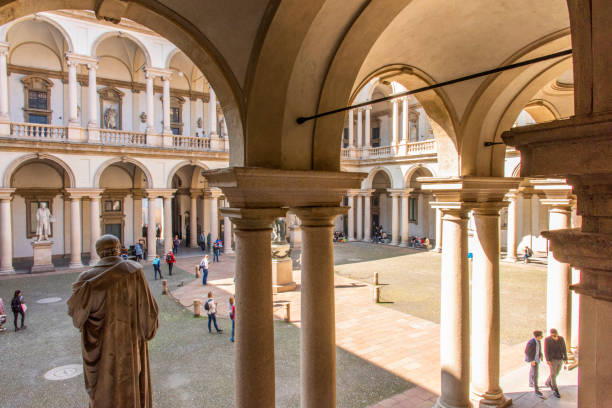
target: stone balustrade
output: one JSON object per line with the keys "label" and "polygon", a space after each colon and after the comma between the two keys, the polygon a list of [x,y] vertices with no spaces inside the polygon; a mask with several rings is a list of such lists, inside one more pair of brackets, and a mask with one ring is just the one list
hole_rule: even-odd
{"label": "stone balustrade", "polygon": [[436,141],[433,139],[428,140],[417,142],[401,144],[399,147],[397,155],[393,146],[371,147],[356,148],[352,147],[342,149],[341,156],[342,160],[360,160],[382,158],[387,158],[397,156],[411,155],[436,154]]}
{"label": "stone balustrade", "polygon": [[173,146],[174,148],[194,150],[211,150],[211,138],[201,137],[186,136],[178,135],[173,135]]}
{"label": "stone balustrade", "polygon": [[41,124],[12,122],[10,128],[10,133],[11,137],[18,138],[40,140],[54,140],[63,141],[67,140],[67,134],[66,127],[60,126]]}
{"label": "stone balustrade", "polygon": [[100,129],[100,140],[102,144],[129,145],[134,145],[141,146],[146,145],[146,133],[141,133],[128,131],[108,129]]}

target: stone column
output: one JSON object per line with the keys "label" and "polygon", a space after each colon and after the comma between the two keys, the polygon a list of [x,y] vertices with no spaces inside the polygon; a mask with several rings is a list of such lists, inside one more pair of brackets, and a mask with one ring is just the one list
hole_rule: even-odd
{"label": "stone column", "polygon": [[228,217],[224,217],[224,240],[223,238],[224,244],[224,253],[227,254],[235,252],[232,248],[232,226],[231,219]]}
{"label": "stone column", "polygon": [[514,191],[507,194],[507,198],[509,202],[508,209],[507,237],[507,251],[506,260],[511,261],[517,261],[517,206],[518,192]]}
{"label": "stone column", "polygon": [[211,238],[211,242],[213,242],[220,237],[219,232],[218,205],[218,198],[221,194],[220,190],[213,187],[210,191],[210,212]]}
{"label": "stone column", "polygon": [[395,191],[391,190],[388,190],[392,198],[392,238],[391,245],[398,245],[400,241],[400,227],[399,229],[400,224],[399,203],[399,198],[400,192]]}
{"label": "stone column", "polygon": [[[222,215],[231,218],[235,226],[236,250],[235,276],[236,280],[236,307],[237,311],[235,345],[235,407],[242,408],[275,407],[274,334],[272,284],[271,224],[276,218],[285,216],[285,211],[277,208],[249,209],[223,208]],[[304,327],[302,321],[302,332]]]}
{"label": "stone column", "polygon": [[9,109],[8,88],[7,57],[9,50],[9,43],[0,43],[0,121],[5,122],[10,121]]}
{"label": "stone column", "polygon": [[172,195],[163,195],[163,204],[164,222],[163,226],[164,246],[164,253],[168,253],[172,247],[173,236],[172,231],[173,227],[172,218]]}
{"label": "stone column", "polygon": [[358,195],[355,196],[356,204],[356,215],[357,233],[356,240],[360,241],[363,240],[363,215],[362,196],[358,194]]}
{"label": "stone column", "polygon": [[401,99],[395,99],[391,101],[392,105],[392,140],[391,145],[396,149],[398,145],[399,131],[399,109],[398,105]]}
{"label": "stone column", "polygon": [[408,143],[409,141],[409,101],[407,97],[403,97],[405,98],[402,98],[402,142],[404,143]]}
{"label": "stone column", "polygon": [[441,394],[435,407],[446,408],[466,408],[471,407],[470,396],[470,343],[469,286],[469,276],[467,258],[468,247],[467,226],[469,208],[464,208],[458,209],[442,209],[443,234],[445,242],[442,252],[441,276],[441,301],[440,346],[441,386]]}
{"label": "stone column", "polygon": [[0,188],[0,274],[10,274],[15,273],[12,262],[13,252],[12,248],[13,244],[12,234],[11,203],[12,195],[16,189],[10,188]]}
{"label": "stone column", "polygon": [[364,202],[364,217],[363,224],[364,228],[363,241],[370,242],[372,238],[371,225],[372,227],[371,214],[371,195],[373,190],[369,190],[362,193]]}
{"label": "stone column", "polygon": [[418,214],[420,219],[421,219],[422,225],[423,236],[430,238],[430,220],[429,222],[430,214],[430,207],[429,205],[430,197],[428,194],[422,193],[421,196],[422,209],[422,213]]}
{"label": "stone column", "polygon": [[87,65],[89,77],[88,88],[88,127],[98,127],[98,119],[97,98],[98,100],[96,77],[97,68],[97,64],[89,63]]}
{"label": "stone column", "polygon": [[311,207],[294,209],[302,223],[303,239],[301,297],[301,365],[301,408],[336,408],[336,357],[334,295],[334,263],[333,238],[333,222],[336,216],[347,212],[347,207]]}
{"label": "stone column", "polygon": [[101,195],[91,195],[90,198],[90,232],[91,236],[90,243],[90,265],[93,265],[100,259],[97,253],[96,248],[96,242],[100,237],[101,233],[100,222],[100,205]]}
{"label": "stone column", "polygon": [[147,196],[148,205],[147,238],[147,260],[152,261],[155,257],[157,255],[156,251],[157,241],[156,234],[155,215],[155,211],[154,207],[156,198],[157,200],[157,195],[149,192]]}
{"label": "stone column", "polygon": [[370,106],[366,106],[365,109],[365,141],[364,146],[368,148],[371,147],[371,111],[372,107]]}
{"label": "stone column", "polygon": [[400,246],[405,247],[409,246],[409,195],[406,191],[405,193],[401,194],[401,241]]}
{"label": "stone column", "polygon": [[354,212],[354,194],[349,193],[348,196],[348,205],[349,209],[347,214],[348,220],[348,240],[350,241],[354,241],[355,239]]}
{"label": "stone column", "polygon": [[78,62],[74,61],[67,57],[66,63],[68,67],[68,81],[69,117],[69,126],[75,127],[79,127],[78,118],[78,113],[77,106],[78,108],[77,95],[77,70]]}
{"label": "stone column", "polygon": [[147,108],[146,133],[151,134],[155,133],[154,116],[154,75],[147,70],[145,70],[146,90],[146,110]]}
{"label": "stone column", "polygon": [[348,147],[353,149],[354,145],[354,133],[353,135],[354,129],[354,114],[352,109],[348,111]]}
{"label": "stone column", "polygon": [[203,194],[202,199],[202,230],[204,233],[205,240],[207,236],[207,235],[210,231],[210,198],[207,194]]}
{"label": "stone column", "polygon": [[478,406],[497,407],[508,406],[512,403],[506,399],[499,384],[500,374],[500,288],[499,265],[499,213],[504,203],[487,203],[487,206],[479,207],[473,210],[475,229],[473,270],[472,277],[472,398],[478,402]]}
{"label": "stone column", "polygon": [[[556,328],[561,336],[565,338],[568,351],[571,346],[571,297],[569,288],[571,283],[571,268],[570,264],[558,261],[554,256],[552,251],[549,251],[548,258],[547,287],[547,329]],[[553,205],[549,210],[549,230],[557,230],[566,229],[570,228],[571,205],[561,205]]]}
{"label": "stone column", "polygon": [[192,248],[197,248],[198,246],[197,241],[198,237],[197,230],[197,192],[192,191],[190,198],[190,239],[189,246]]}
{"label": "stone column", "polygon": [[69,268],[79,268],[83,266],[81,258],[82,246],[82,242],[81,203],[81,196],[77,196],[70,194],[70,243],[71,251]]}
{"label": "stone column", "polygon": [[142,229],[144,224],[143,220],[142,201],[143,195],[142,190],[138,190],[134,189],[132,194],[133,198],[133,238],[134,242],[138,242],[143,236],[142,233]]}
{"label": "stone column", "polygon": [[213,134],[217,134],[217,118],[216,95],[214,91],[211,86],[209,89],[208,116],[208,123],[209,132],[208,134],[210,138]]}
{"label": "stone column", "polygon": [[162,104],[163,106],[163,134],[170,134],[172,133],[170,125],[170,80],[169,76],[162,76],[163,92],[162,98],[163,98]]}
{"label": "stone column", "polygon": [[442,240],[443,236],[442,221],[442,214],[440,209],[436,207],[436,236],[435,238],[436,242],[434,250],[436,252],[442,252]]}
{"label": "stone column", "polygon": [[357,110],[357,148],[361,148],[362,147],[363,137],[363,126],[362,113],[362,109],[360,108],[358,109]]}

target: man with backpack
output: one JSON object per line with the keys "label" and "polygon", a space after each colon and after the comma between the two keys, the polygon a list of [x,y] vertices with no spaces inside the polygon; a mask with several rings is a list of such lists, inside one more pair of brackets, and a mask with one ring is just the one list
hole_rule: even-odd
{"label": "man with backpack", "polygon": [[176,259],[171,249],[166,255],[165,262],[167,262],[169,275],[172,275],[172,272],[173,266],[176,261]]}
{"label": "man with backpack", "polygon": [[211,323],[213,323],[217,333],[222,333],[222,330],[218,328],[216,320],[216,311],[217,303],[214,299],[213,292],[208,292],[208,299],[205,305],[205,310],[207,311],[208,319],[208,330],[211,334]]}

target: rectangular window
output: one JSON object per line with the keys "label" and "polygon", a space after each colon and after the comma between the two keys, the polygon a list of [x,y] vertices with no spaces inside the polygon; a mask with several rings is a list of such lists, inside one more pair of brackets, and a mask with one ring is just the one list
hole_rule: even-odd
{"label": "rectangular window", "polygon": [[120,200],[105,200],[104,205],[104,212],[120,212],[122,209],[122,201]]}
{"label": "rectangular window", "polygon": [[417,223],[418,217],[418,202],[417,198],[409,197],[409,222]]}
{"label": "rectangular window", "polygon": [[343,146],[344,148],[348,148],[349,143],[348,136],[348,128],[344,128],[343,135]]}
{"label": "rectangular window", "polygon": [[33,114],[29,114],[28,117],[28,121],[29,123],[42,124],[48,124],[48,119],[50,118],[46,115]]}
{"label": "rectangular window", "polygon": [[171,112],[170,110],[171,116],[170,121],[173,123],[180,123],[181,121],[181,108],[179,107],[171,107]]}
{"label": "rectangular window", "polygon": [[30,90],[28,93],[28,109],[35,109],[48,110],[48,92],[44,91],[36,91]]}
{"label": "rectangular window", "polygon": [[372,147],[380,147],[380,128],[376,127],[374,128],[372,128],[372,132],[371,134],[372,138],[371,143],[372,143]]}
{"label": "rectangular window", "polygon": [[174,135],[180,135],[181,133],[181,129],[178,127],[171,127],[171,130]]}

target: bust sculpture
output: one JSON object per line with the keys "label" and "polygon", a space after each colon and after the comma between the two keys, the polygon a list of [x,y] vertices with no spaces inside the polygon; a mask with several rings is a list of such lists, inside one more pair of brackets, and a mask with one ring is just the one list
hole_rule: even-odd
{"label": "bust sculpture", "polygon": [[96,241],[96,252],[101,258],[94,267],[80,274],[72,288],[72,294],[67,304],[74,326],[81,331],[85,386],[90,398],[90,408],[149,408],[153,406],[147,342],[155,336],[158,326],[158,308],[155,300],[150,291],[140,264],[133,261],[123,260],[119,257],[120,243],[119,239],[112,235],[104,235]]}
{"label": "bust sculpture", "polygon": [[40,202],[38,210],[37,208],[36,217],[37,226],[36,229],[37,241],[47,241],[50,234],[50,223],[52,220],[52,215],[50,211],[45,202]]}

